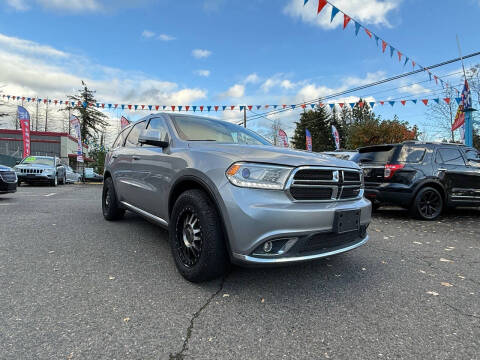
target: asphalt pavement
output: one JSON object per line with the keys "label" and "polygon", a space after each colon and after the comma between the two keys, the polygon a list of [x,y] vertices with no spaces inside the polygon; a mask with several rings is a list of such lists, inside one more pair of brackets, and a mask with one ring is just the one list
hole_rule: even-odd
{"label": "asphalt pavement", "polygon": [[281,268],[245,269],[236,267],[223,279],[203,284],[193,284],[184,280],[175,269],[164,230],[131,213],[119,222],[106,222],[101,215],[101,185],[68,185],[55,187],[21,187],[16,194],[0,195],[0,359],[317,359],[480,359],[480,209],[460,210],[447,214],[434,223],[410,220],[402,210],[384,209],[377,212],[369,229],[371,239],[366,245],[348,253],[314,262]]}

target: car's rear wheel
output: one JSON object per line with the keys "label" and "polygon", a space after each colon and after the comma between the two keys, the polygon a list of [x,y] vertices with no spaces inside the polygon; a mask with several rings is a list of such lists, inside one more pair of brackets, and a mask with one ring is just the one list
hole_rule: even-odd
{"label": "car's rear wheel", "polygon": [[439,191],[434,188],[430,187],[423,187],[417,194],[413,202],[411,209],[411,213],[413,217],[423,220],[433,220],[439,217],[443,210],[444,203],[443,198]]}
{"label": "car's rear wheel", "polygon": [[201,282],[221,277],[227,271],[229,264],[224,234],[218,212],[206,193],[200,190],[188,190],[180,195],[173,208],[170,220],[169,231],[170,246],[177,268],[184,278],[192,282]]}
{"label": "car's rear wheel", "polygon": [[117,220],[122,218],[125,214],[125,210],[120,208],[118,205],[118,201],[116,195],[112,178],[108,177],[104,183],[102,195],[102,210],[104,218],[109,221]]}

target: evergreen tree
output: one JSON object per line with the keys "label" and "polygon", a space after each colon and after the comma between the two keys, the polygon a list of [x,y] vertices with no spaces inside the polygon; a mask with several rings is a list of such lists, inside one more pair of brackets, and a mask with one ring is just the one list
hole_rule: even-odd
{"label": "evergreen tree", "polygon": [[[88,88],[86,84],[82,81],[82,89],[78,91],[78,94],[69,96],[70,104],[66,110],[72,110],[72,114],[76,112],[80,121],[81,127],[81,133],[82,139],[88,143],[98,137],[98,134],[102,133],[108,125],[107,116],[96,108],[95,91]],[[70,106],[72,101],[74,102],[75,106]]]}
{"label": "evergreen tree", "polygon": [[306,149],[306,128],[310,131],[312,138],[312,150],[315,152],[320,152],[334,149],[335,147],[331,132],[331,122],[330,115],[325,106],[319,106],[314,110],[310,110],[302,113],[300,119],[296,124],[295,132],[292,138],[292,143],[295,149]]}

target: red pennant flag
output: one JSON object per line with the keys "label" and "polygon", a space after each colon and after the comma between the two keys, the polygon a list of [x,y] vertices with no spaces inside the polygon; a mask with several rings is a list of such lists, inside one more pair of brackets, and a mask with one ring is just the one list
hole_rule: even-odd
{"label": "red pennant flag", "polygon": [[12,99],[15,100],[16,96],[12,96]]}
{"label": "red pennant flag", "polygon": [[269,107],[269,105],[265,105],[265,109],[268,109]]}
{"label": "red pennant flag", "polygon": [[172,111],[174,112],[175,110],[175,106],[171,106]]}
{"label": "red pennant flag", "polygon": [[54,104],[56,105],[58,101],[56,100],[54,100]]}
{"label": "red pennant flag", "polygon": [[414,69],[416,64],[415,61],[412,60],[412,66]]}
{"label": "red pennant flag", "polygon": [[319,106],[322,107],[325,105],[323,103],[319,103]]}
{"label": "red pennant flag", "polygon": [[343,108],[344,104],[345,103],[339,103],[338,106],[339,104],[340,108]]}
{"label": "red pennant flag", "polygon": [[284,104],[282,106],[284,110],[286,108],[286,104]]}
{"label": "red pennant flag", "polygon": [[452,99],[449,98],[444,98],[444,101],[448,104],[450,104],[450,100]]}
{"label": "red pennant flag", "polygon": [[[344,24],[343,28],[344,30],[350,21],[352,19],[346,14],[344,14]],[[365,30],[367,30],[366,28]]]}
{"label": "red pennant flag", "polygon": [[103,103],[101,105],[103,109],[105,106],[105,104]]}
{"label": "red pennant flag", "polygon": [[43,101],[45,105],[47,103],[47,99],[45,99]]}
{"label": "red pennant flag", "polygon": [[188,112],[190,107],[191,106],[186,105],[188,106],[185,106],[186,111]]}
{"label": "red pennant flag", "polygon": [[159,105],[155,105],[155,108],[158,112],[159,108]]}
{"label": "red pennant flag", "polygon": [[248,107],[248,111],[249,109],[251,111],[253,106],[251,105],[249,105]]}
{"label": "red pennant flag", "polygon": [[436,82],[437,85],[438,83],[438,78],[435,74],[434,77],[434,78]]}
{"label": "red pennant flag", "polygon": [[80,106],[82,105],[81,101],[78,101],[77,105]]}
{"label": "red pennant flag", "polygon": [[115,110],[118,106],[118,104],[114,104],[114,105]]}
{"label": "red pennant flag", "polygon": [[401,101],[402,105],[404,105],[405,107],[406,103],[406,100],[401,100],[400,103]]}
{"label": "red pennant flag", "polygon": [[364,28],[365,31],[367,35],[371,38],[372,38],[372,34],[368,29]]}
{"label": "red pennant flag", "polygon": [[[35,102],[36,98],[32,98],[32,100],[30,101]],[[5,97],[5,95],[2,96]]]}
{"label": "red pennant flag", "polygon": [[26,100],[25,99],[25,97],[22,97],[22,101]]}
{"label": "red pennant flag", "polygon": [[132,106],[133,105],[128,105],[128,109],[131,110]]}
{"label": "red pennant flag", "polygon": [[145,106],[146,105],[141,105],[142,110],[144,110]]}
{"label": "red pennant flag", "polygon": [[384,53],[388,44],[383,40],[382,41],[382,52]]}
{"label": "red pennant flag", "polygon": [[327,3],[327,0],[319,0],[318,7],[317,15],[321,12]]}
{"label": "red pennant flag", "polygon": [[402,53],[399,51],[397,51],[399,60],[400,62],[402,58]]}
{"label": "red pennant flag", "polygon": [[422,102],[426,105],[428,105],[428,99],[423,99]]}
{"label": "red pennant flag", "polygon": [[214,106],[215,111],[218,111],[219,106]]}
{"label": "red pennant flag", "polygon": [[384,104],[384,101],[380,101],[380,103],[383,107]]}
{"label": "red pennant flag", "polygon": [[305,106],[307,105],[303,104],[302,103],[301,108],[305,109],[307,107]]}
{"label": "red pennant flag", "polygon": [[203,113],[204,106],[200,106],[201,113],[202,111]]}
{"label": "red pennant flag", "polygon": [[230,107],[232,111],[233,110],[235,109],[235,106],[232,106]]}
{"label": "red pennant flag", "polygon": [[364,104],[364,102],[359,101],[358,104],[359,107],[362,108],[363,108]]}

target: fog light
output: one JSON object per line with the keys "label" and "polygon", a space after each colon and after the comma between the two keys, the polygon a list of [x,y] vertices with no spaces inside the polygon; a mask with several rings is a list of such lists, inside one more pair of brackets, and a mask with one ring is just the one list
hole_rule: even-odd
{"label": "fog light", "polygon": [[272,242],[270,241],[268,241],[264,243],[263,248],[263,249],[265,253],[269,253],[272,250],[273,246]]}

